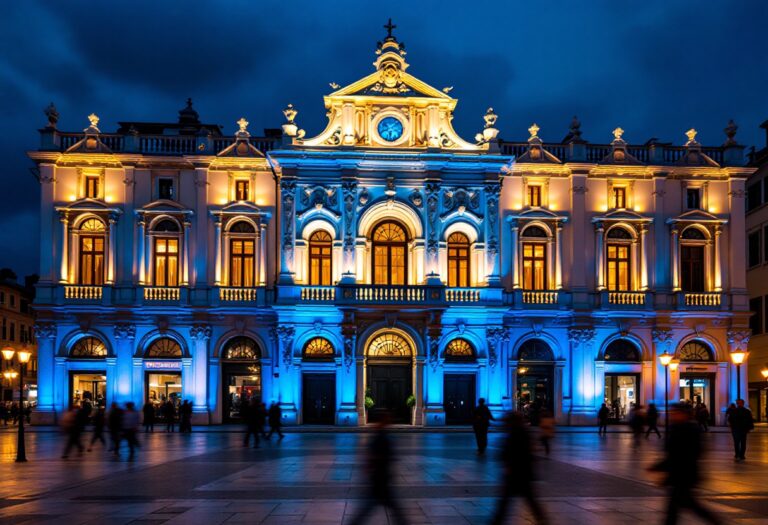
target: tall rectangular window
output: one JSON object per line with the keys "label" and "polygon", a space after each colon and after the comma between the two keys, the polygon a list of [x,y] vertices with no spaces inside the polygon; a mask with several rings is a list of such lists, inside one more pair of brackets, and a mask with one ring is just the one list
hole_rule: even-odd
{"label": "tall rectangular window", "polygon": [[155,238],[154,263],[154,281],[155,286],[164,287],[177,287],[179,282],[178,275],[179,264],[178,254],[179,250],[178,239],[172,238]]}
{"label": "tall rectangular window", "polygon": [[10,325],[9,340],[11,341],[15,341],[15,323],[11,322]]}
{"label": "tall rectangular window", "polygon": [[701,190],[698,188],[686,188],[686,208],[690,210],[701,209]]}
{"label": "tall rectangular window", "polygon": [[630,246],[619,244],[608,244],[606,249],[607,255],[607,288],[611,291],[630,291]]}
{"label": "tall rectangular window", "polygon": [[544,243],[523,243],[523,288],[526,290],[546,290],[546,248]]}
{"label": "tall rectangular window", "polygon": [[173,200],[175,199],[174,182],[173,178],[159,178],[158,181],[158,199]]}
{"label": "tall rectangular window", "polygon": [[0,333],[0,339],[5,340],[7,340],[7,322],[6,318],[2,318],[2,325]]}
{"label": "tall rectangular window", "polygon": [[760,264],[760,231],[756,231],[748,234],[748,266],[752,267],[756,266]]}
{"label": "tall rectangular window", "polygon": [[100,194],[99,189],[99,176],[85,176],[85,197],[95,199],[99,198]]}
{"label": "tall rectangular window", "polygon": [[540,185],[527,185],[528,201],[528,205],[532,207],[541,207],[541,189],[542,189]]}
{"label": "tall rectangular window", "polygon": [[763,296],[760,297],[752,298],[749,302],[749,308],[752,313],[750,318],[749,325],[753,335],[763,334]]}
{"label": "tall rectangular window", "polygon": [[309,261],[310,265],[309,272],[309,284],[313,286],[330,286],[332,278],[331,272],[332,264],[332,236],[323,230],[318,230],[310,236],[309,245]]}
{"label": "tall rectangular window", "polygon": [[103,285],[104,277],[104,236],[81,236],[80,239],[79,284],[99,286]]}
{"label": "tall rectangular window", "polygon": [[254,276],[255,260],[254,256],[255,250],[255,241],[248,239],[232,239],[230,247],[230,285],[234,287],[254,287]]}
{"label": "tall rectangular window", "polygon": [[681,269],[681,285],[683,291],[688,292],[696,293],[705,291],[704,256],[704,246],[699,246],[683,245],[681,248],[681,259],[680,263]]}
{"label": "tall rectangular window", "polygon": [[626,187],[613,187],[613,193],[614,205],[613,207],[617,209],[626,209]]}
{"label": "tall rectangular window", "polygon": [[235,183],[235,199],[238,201],[244,201],[248,200],[249,196],[249,181],[245,180],[237,180]]}

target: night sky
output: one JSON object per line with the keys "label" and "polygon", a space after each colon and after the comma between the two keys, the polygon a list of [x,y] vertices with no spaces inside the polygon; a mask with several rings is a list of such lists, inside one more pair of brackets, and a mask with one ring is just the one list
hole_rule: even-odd
{"label": "night sky", "polygon": [[657,2],[609,1],[386,2],[213,1],[21,1],[0,3],[0,111],[3,190],[0,194],[0,267],[11,266],[20,276],[37,271],[39,186],[28,169],[34,165],[24,153],[39,146],[38,130],[47,123],[42,111],[52,100],[61,114],[58,128],[69,132],[84,129],[90,112],[98,113],[102,132],[115,132],[119,120],[174,122],[187,97],[192,97],[203,122],[223,124],[227,135],[236,132],[235,120],[245,115],[252,133],[282,124],[282,109],[289,101],[299,109],[297,121],[311,137],[322,130],[326,121],[322,96],[332,91],[329,82],[345,85],[372,72],[375,44],[386,35],[382,25],[392,16],[397,38],[406,44],[409,72],[436,87],[455,86],[450,95],[460,99],[453,125],[468,140],[482,127],[485,108],[495,107],[502,139],[526,140],[529,125],[535,120],[545,141],[561,141],[573,115],[579,115],[585,140],[609,143],[613,127],[622,126],[628,143],[642,143],[652,137],[682,145],[685,131],[695,126],[704,145],[719,145],[724,141],[723,128],[731,117],[739,124],[738,141],[763,148],[766,140],[758,125],[768,118],[768,3],[763,0],[718,2],[666,0]]}

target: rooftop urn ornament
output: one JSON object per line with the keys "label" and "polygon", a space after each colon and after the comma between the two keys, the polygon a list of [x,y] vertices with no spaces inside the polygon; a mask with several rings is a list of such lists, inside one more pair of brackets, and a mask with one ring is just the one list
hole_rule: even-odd
{"label": "rooftop urn ornament", "polygon": [[536,139],[539,139],[538,134],[540,127],[535,123],[533,123],[531,127],[528,128],[528,129],[530,136],[528,140],[529,142]]}
{"label": "rooftop urn ornament", "polygon": [[282,126],[283,133],[289,137],[294,137],[300,139],[304,137],[305,131],[298,128],[298,126],[295,122],[295,118],[298,112],[290,102],[283,111],[286,121]]}
{"label": "rooftop urn ornament", "polygon": [[249,137],[250,133],[247,130],[249,123],[243,116],[236,122],[239,126],[239,130],[237,133],[237,138],[244,137]]}
{"label": "rooftop urn ornament", "polygon": [[100,120],[100,118],[94,113],[92,113],[87,117],[91,125],[83,131],[88,135],[98,134],[101,132],[97,126]]}
{"label": "rooftop urn ornament", "polygon": [[581,139],[582,132],[580,129],[581,123],[577,116],[574,115],[570,125],[569,130],[571,136],[571,140],[578,141]]}
{"label": "rooftop urn ornament", "polygon": [[44,109],[44,113],[48,119],[48,123],[46,127],[51,128],[56,128],[59,117],[59,114],[53,102],[51,102],[48,107]]}
{"label": "rooftop urn ornament", "polygon": [[624,131],[621,127],[617,127],[612,132],[614,136],[614,141],[623,141],[622,137],[624,133]]}
{"label": "rooftop urn ornament", "polygon": [[191,125],[195,125],[200,123],[199,119],[199,115],[197,111],[193,108],[193,102],[191,97],[187,99],[186,106],[179,111],[179,124]]}
{"label": "rooftop urn ornament", "polygon": [[697,146],[698,144],[699,143],[695,140],[698,132],[693,128],[690,128],[685,134],[688,139],[688,140],[685,145],[690,147],[691,146]]}
{"label": "rooftop urn ornament", "polygon": [[734,145],[738,144],[735,138],[738,128],[736,124],[733,119],[730,119],[727,126],[723,130],[726,135],[727,139],[724,144],[726,146]]}

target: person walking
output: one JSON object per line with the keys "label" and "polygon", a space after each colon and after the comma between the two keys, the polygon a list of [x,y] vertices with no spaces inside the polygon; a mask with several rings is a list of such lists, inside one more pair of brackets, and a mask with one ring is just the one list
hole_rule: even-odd
{"label": "person walking", "polygon": [[115,456],[119,455],[119,449],[122,437],[123,411],[116,402],[111,403],[111,404],[108,416],[108,426],[110,435],[111,445],[110,451],[112,451]]}
{"label": "person walking", "polygon": [[84,407],[75,406],[65,416],[63,420],[63,427],[68,437],[66,445],[62,455],[62,459],[67,459],[72,448],[75,447],[78,451],[78,456],[82,456],[84,448],[81,441],[81,437],[88,419],[88,413]]}
{"label": "person walking", "polygon": [[541,412],[540,422],[539,423],[540,435],[539,439],[543,446],[546,454],[548,456],[550,452],[550,443],[555,434],[555,420],[551,412],[547,408]]}
{"label": "person walking", "polygon": [[281,440],[285,437],[281,430],[282,422],[282,411],[278,403],[273,401],[270,405],[268,412],[268,422],[270,430],[266,438],[270,439],[273,433],[277,433],[279,437],[278,439]]}
{"label": "person walking", "polygon": [[192,429],[191,427],[192,407],[192,403],[187,400],[184,400],[180,407],[179,413],[180,415],[180,420],[179,431],[182,433],[191,433]]}
{"label": "person walking", "polygon": [[644,410],[642,405],[634,405],[630,411],[630,419],[629,423],[633,436],[633,445],[636,449],[640,444],[640,438],[643,432],[645,423]]}
{"label": "person walking", "polygon": [[145,433],[154,432],[155,413],[155,409],[154,405],[148,400],[143,406],[142,410],[144,431]]}
{"label": "person walking", "polygon": [[653,466],[648,470],[666,472],[666,478],[665,483],[670,489],[665,525],[674,525],[681,509],[686,508],[693,512],[701,519],[714,524],[719,524],[720,520],[697,500],[693,491],[699,482],[699,461],[702,454],[701,431],[697,423],[693,421],[690,407],[680,404],[676,404],[670,407],[670,426],[666,430],[667,438],[665,446],[666,455],[662,462]]}
{"label": "person walking", "polygon": [[4,402],[0,402],[0,420],[2,420],[5,427],[6,425],[7,428],[10,414],[6,403]]}
{"label": "person walking", "polygon": [[747,444],[747,436],[750,431],[754,429],[754,420],[751,411],[746,407],[743,399],[736,400],[736,407],[729,417],[729,423],[734,444],[735,458],[736,462],[745,460],[745,456]]}
{"label": "person walking", "polygon": [[537,523],[547,523],[547,519],[543,509],[536,498],[533,487],[534,470],[530,434],[524,423],[522,415],[516,412],[512,412],[505,418],[506,434],[502,451],[503,476],[501,491],[495,513],[491,523],[497,525],[504,523],[512,497],[519,496],[525,499]]}
{"label": "person walking", "polygon": [[19,416],[19,408],[17,403],[15,402],[14,401],[11,405],[10,411],[10,415],[12,423],[12,425],[17,425]]}
{"label": "person walking", "polygon": [[697,422],[703,430],[704,432],[708,432],[708,426],[710,415],[710,413],[705,403],[701,403],[697,408],[695,413]]}
{"label": "person walking", "polygon": [[260,417],[259,402],[253,397],[244,413],[246,425],[246,430],[244,438],[243,446],[247,447],[250,443],[250,437],[254,436],[254,448],[260,448],[260,435],[258,423]]}
{"label": "person walking", "polygon": [[92,418],[93,427],[93,434],[89,445],[87,451],[91,452],[94,445],[99,440],[106,447],[106,442],[104,437],[105,415],[104,407],[99,406],[94,414]]}
{"label": "person walking", "polygon": [[478,403],[473,412],[473,428],[476,439],[477,449],[477,453],[480,455],[484,454],[486,450],[488,442],[488,433],[491,421],[495,419],[486,404],[484,398],[479,398]]}
{"label": "person walking", "polygon": [[161,412],[166,424],[166,432],[174,433],[175,429],[176,408],[172,400],[169,399],[162,405]]}
{"label": "person walking", "polygon": [[650,403],[647,410],[646,415],[647,431],[646,429],[645,437],[648,438],[651,432],[655,432],[658,438],[662,438],[658,428],[659,411],[654,403]]}
{"label": "person walking", "polygon": [[129,401],[126,405],[126,409],[123,415],[123,422],[122,427],[123,437],[125,438],[129,448],[129,455],[128,460],[133,461],[135,454],[135,449],[140,446],[137,439],[137,434],[140,424],[140,417],[138,411],[135,410],[135,404]]}
{"label": "person walking", "polygon": [[607,424],[610,411],[605,403],[602,404],[598,412],[598,435],[607,435]]}

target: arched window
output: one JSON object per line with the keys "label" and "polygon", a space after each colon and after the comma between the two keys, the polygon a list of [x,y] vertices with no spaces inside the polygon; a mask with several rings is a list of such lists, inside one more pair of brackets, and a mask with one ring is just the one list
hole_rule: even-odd
{"label": "arched window", "polygon": [[604,353],[604,361],[640,362],[640,353],[636,345],[627,339],[617,339],[609,344]]}
{"label": "arched window", "polygon": [[155,225],[153,231],[158,232],[180,232],[179,224],[172,220],[168,219],[164,219]]}
{"label": "arched window", "polygon": [[84,221],[80,227],[79,232],[79,284],[98,286],[103,285],[105,272],[105,226],[103,222],[95,218],[91,218]]}
{"label": "arched window", "polygon": [[544,341],[540,339],[529,339],[520,346],[518,353],[518,360],[523,361],[554,361],[554,355],[549,345]]}
{"label": "arched window", "polygon": [[330,286],[332,279],[332,238],[330,234],[323,230],[317,230],[309,237],[309,285]]}
{"label": "arched window", "polygon": [[179,225],[175,221],[168,219],[164,219],[157,223],[153,229],[153,233],[158,234],[154,236],[154,249],[153,253],[154,263],[154,286],[163,287],[175,287],[179,285],[179,250],[180,240],[178,235],[171,235],[180,231]]}
{"label": "arched window", "polygon": [[153,341],[146,350],[145,357],[150,358],[180,358],[184,355],[182,349],[178,342],[171,338],[167,337],[161,337]]}
{"label": "arched window", "polygon": [[70,350],[69,357],[80,358],[105,358],[108,354],[107,349],[103,342],[98,338],[89,336],[77,340]]}
{"label": "arched window", "polygon": [[332,358],[335,354],[333,346],[327,339],[320,337],[316,337],[312,339],[304,346],[303,353],[304,358],[309,359],[325,359]]}
{"label": "arched window", "polygon": [[614,227],[607,232],[606,255],[607,289],[610,291],[628,291],[632,290],[632,281],[631,277],[632,273],[631,263],[632,235],[625,228],[619,227]]}
{"label": "arched window", "polygon": [[402,337],[393,333],[386,333],[375,338],[370,344],[368,348],[368,357],[409,357],[413,354],[409,343]]}
{"label": "arched window", "polygon": [[375,228],[372,239],[373,247],[373,284],[394,285],[402,285],[407,284],[407,245],[408,239],[404,228],[396,222],[387,221],[380,224]]}
{"label": "arched window", "polygon": [[464,233],[456,232],[450,235],[447,240],[448,258],[448,286],[453,287],[466,287],[470,286],[470,242],[468,238]]}
{"label": "arched window", "polygon": [[235,287],[255,287],[255,230],[252,224],[246,221],[238,221],[230,227],[229,231],[230,237],[230,245],[229,278],[230,286]]}
{"label": "arched window", "polygon": [[684,292],[702,292],[706,291],[705,267],[705,250],[707,242],[706,235],[698,228],[694,227],[688,227],[683,231],[681,236],[680,257],[680,265],[681,287]]}
{"label": "arched window", "polygon": [[222,351],[222,357],[227,360],[255,360],[261,358],[261,353],[257,343],[251,338],[243,336],[238,336],[228,340]]}
{"label": "arched window", "polygon": [[547,276],[546,251],[548,236],[546,231],[542,228],[538,226],[530,226],[522,232],[523,243],[522,244],[523,266],[523,290],[547,290]]}
{"label": "arched window", "polygon": [[474,360],[475,356],[475,352],[473,347],[466,339],[458,338],[449,342],[445,350],[445,357],[446,361],[465,361]]}
{"label": "arched window", "polygon": [[690,341],[681,347],[678,353],[678,359],[681,361],[712,361],[713,357],[709,347],[701,342],[697,341]]}

